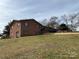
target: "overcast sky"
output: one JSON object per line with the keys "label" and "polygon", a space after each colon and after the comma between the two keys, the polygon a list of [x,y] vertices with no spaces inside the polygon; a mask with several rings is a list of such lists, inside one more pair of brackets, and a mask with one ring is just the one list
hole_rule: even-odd
{"label": "overcast sky", "polygon": [[38,21],[45,19],[43,18],[48,18],[52,16],[60,16],[64,14],[70,13],[76,11],[78,11],[79,9],[79,0],[0,0],[0,30],[3,30],[4,26],[11,20],[16,19],[34,18]]}

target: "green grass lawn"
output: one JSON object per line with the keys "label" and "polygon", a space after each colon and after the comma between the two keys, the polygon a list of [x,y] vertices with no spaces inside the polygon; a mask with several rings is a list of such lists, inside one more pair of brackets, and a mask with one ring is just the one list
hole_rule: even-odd
{"label": "green grass lawn", "polygon": [[44,35],[32,36],[19,38],[15,39],[1,40],[0,41],[0,59],[79,59],[79,35],[74,34],[76,35],[61,35],[47,34],[49,35]]}

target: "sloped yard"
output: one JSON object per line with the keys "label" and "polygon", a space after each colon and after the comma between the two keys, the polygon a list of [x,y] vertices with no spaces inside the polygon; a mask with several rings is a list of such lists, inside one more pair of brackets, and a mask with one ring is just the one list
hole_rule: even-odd
{"label": "sloped yard", "polygon": [[0,59],[79,59],[79,35],[78,34],[72,35],[74,34],[65,35],[61,35],[47,34],[49,35],[44,35],[32,36],[19,38],[15,39],[1,40],[0,41]]}

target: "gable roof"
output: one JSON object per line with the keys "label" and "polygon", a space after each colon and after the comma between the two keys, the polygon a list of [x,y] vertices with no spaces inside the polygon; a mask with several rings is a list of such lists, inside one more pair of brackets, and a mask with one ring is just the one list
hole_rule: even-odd
{"label": "gable roof", "polygon": [[15,22],[19,22],[28,21],[33,21],[41,26],[44,26],[38,22],[34,19],[22,19],[20,20],[13,20],[10,24],[10,28]]}

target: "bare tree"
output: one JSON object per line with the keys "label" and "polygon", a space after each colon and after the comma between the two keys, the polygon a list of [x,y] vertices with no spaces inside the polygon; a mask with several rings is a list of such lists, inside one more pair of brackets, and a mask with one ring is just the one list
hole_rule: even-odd
{"label": "bare tree", "polygon": [[78,22],[78,18],[77,17],[79,14],[79,13],[75,13],[77,14],[73,14],[69,15],[69,20],[71,24],[72,31],[76,31],[76,27],[78,26],[76,26]]}
{"label": "bare tree", "polygon": [[46,20],[48,19],[45,19],[41,21],[41,24],[45,26],[46,26],[48,21]]}
{"label": "bare tree", "polygon": [[79,22],[78,23],[79,19],[79,16],[78,18],[79,14],[79,13],[73,13],[75,14],[66,15],[62,16],[63,19],[66,24],[72,31],[76,31],[76,27],[78,26],[76,26]]}
{"label": "bare tree", "polygon": [[54,16],[50,18],[48,23],[47,26],[53,28],[57,29],[58,27],[58,22],[57,21],[58,17]]}
{"label": "bare tree", "polygon": [[66,24],[67,26],[69,22],[68,17],[67,15],[62,15],[64,16],[61,16],[65,22]]}

